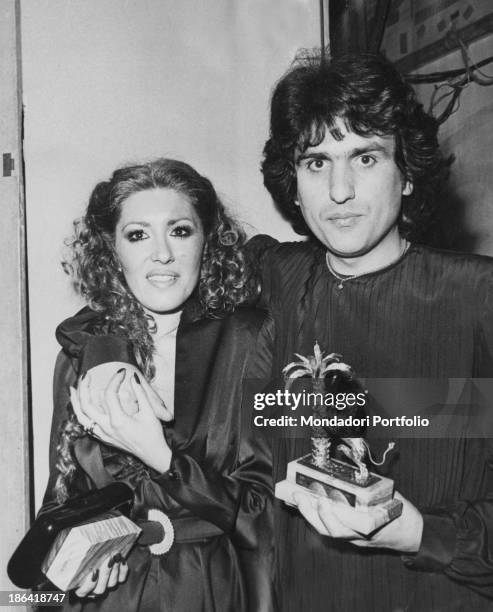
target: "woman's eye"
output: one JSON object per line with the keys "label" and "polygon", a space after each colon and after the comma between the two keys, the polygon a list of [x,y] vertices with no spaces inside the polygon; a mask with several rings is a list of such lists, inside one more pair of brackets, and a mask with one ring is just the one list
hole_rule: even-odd
{"label": "woman's eye", "polygon": [[135,242],[143,240],[147,238],[147,234],[141,229],[136,229],[138,230],[133,230],[128,233],[127,235],[127,239],[131,242]]}
{"label": "woman's eye", "polygon": [[177,226],[172,229],[171,234],[173,236],[181,238],[185,238],[190,236],[193,232],[193,228],[189,226],[184,225],[182,226]]}
{"label": "woman's eye", "polygon": [[362,166],[369,167],[375,164],[376,162],[375,158],[369,155],[362,155],[359,159]]}

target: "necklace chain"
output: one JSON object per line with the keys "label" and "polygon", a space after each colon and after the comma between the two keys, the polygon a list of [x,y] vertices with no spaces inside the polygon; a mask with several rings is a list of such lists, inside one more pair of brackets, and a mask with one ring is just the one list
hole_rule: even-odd
{"label": "necklace chain", "polygon": [[[374,270],[371,270],[352,275],[342,276],[335,271],[333,267],[330,263],[329,256],[329,251],[326,252],[326,264],[329,271],[339,282],[336,287],[341,290],[346,282],[360,277],[373,272],[376,272],[381,269],[385,268],[391,264],[386,264]],[[411,244],[405,239],[403,248],[398,256],[395,261],[396,261],[403,257],[409,248]]]}

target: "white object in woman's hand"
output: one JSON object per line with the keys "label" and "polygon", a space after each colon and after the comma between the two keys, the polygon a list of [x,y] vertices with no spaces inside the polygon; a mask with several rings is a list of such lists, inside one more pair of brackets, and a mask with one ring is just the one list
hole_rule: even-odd
{"label": "white object in woman's hand", "polygon": [[117,555],[114,557],[108,557],[104,559],[100,566],[87,574],[87,575],[82,581],[80,585],[75,591],[75,595],[80,598],[93,597],[104,594],[107,589],[114,588],[116,585],[125,581],[128,575],[128,566],[126,562]]}
{"label": "white object in woman's hand", "polygon": [[[73,408],[79,422],[93,435],[102,441],[136,456],[147,465],[161,472],[168,471],[171,460],[171,451],[165,439],[161,422],[155,414],[152,404],[141,382],[141,378],[135,371],[130,375],[125,368],[121,368],[111,379],[105,390],[99,405],[93,401],[90,391],[90,374],[80,381],[77,390],[70,388],[71,399]],[[130,376],[129,384],[136,403],[137,410],[131,414],[123,408],[120,391],[123,382],[127,376]]]}
{"label": "white object in woman's hand", "polygon": [[90,383],[89,388],[91,399],[95,404],[100,405],[102,410],[104,410],[104,393],[110,381],[116,372],[123,368],[127,371],[126,377],[120,387],[119,392],[120,401],[124,410],[127,414],[134,414],[137,410],[137,404],[135,395],[130,384],[131,376],[134,372],[138,375],[155,415],[160,419],[164,421],[169,421],[173,419],[173,414],[166,406],[164,402],[136,367],[127,363],[114,361],[100,364],[90,369],[87,374],[90,378]]}

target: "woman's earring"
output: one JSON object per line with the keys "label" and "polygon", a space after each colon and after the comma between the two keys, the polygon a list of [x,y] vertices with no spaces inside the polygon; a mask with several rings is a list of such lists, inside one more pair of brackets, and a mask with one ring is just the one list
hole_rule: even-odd
{"label": "woman's earring", "polygon": [[299,200],[297,199],[296,199],[294,201],[295,206],[299,206],[298,207],[300,206]]}
{"label": "woman's earring", "polygon": [[404,196],[408,196],[412,194],[413,190],[413,184],[411,180],[406,180],[403,188],[402,193]]}

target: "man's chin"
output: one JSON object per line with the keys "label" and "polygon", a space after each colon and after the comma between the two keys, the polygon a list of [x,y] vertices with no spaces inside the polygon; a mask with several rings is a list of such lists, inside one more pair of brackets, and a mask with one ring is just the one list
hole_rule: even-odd
{"label": "man's chin", "polygon": [[356,258],[363,257],[372,251],[372,247],[362,246],[361,244],[357,245],[335,245],[332,243],[329,244],[322,242],[329,254],[339,259],[348,259],[348,260]]}

